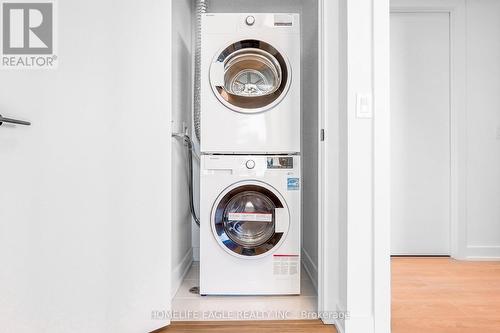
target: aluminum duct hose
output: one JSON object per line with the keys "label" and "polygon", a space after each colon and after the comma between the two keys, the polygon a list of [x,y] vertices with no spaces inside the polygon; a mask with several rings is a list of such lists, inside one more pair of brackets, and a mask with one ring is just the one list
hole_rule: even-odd
{"label": "aluminum duct hose", "polygon": [[195,134],[196,138],[200,141],[200,137],[201,117],[200,113],[201,95],[201,22],[202,14],[207,12],[207,4],[208,0],[197,0],[196,5],[196,20],[195,43],[194,85],[194,97],[193,118]]}

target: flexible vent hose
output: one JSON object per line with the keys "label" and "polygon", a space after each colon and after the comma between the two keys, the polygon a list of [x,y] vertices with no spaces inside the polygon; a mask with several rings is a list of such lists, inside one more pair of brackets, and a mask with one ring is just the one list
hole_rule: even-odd
{"label": "flexible vent hose", "polygon": [[208,0],[197,0],[196,7],[196,20],[195,43],[194,85],[194,96],[193,119],[196,138],[200,141],[200,137],[201,117],[200,113],[201,95],[201,28],[201,24],[202,14],[207,12],[207,4]]}

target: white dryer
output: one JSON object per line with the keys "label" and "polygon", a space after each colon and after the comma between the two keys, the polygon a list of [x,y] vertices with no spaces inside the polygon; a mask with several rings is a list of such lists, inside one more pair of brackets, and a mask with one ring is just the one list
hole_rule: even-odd
{"label": "white dryer", "polygon": [[259,14],[209,13],[202,16],[201,71],[201,153],[300,153],[300,127],[301,93],[300,66],[301,56],[299,14]]}
{"label": "white dryer", "polygon": [[253,156],[231,155],[201,155],[201,200],[200,215],[201,219],[200,240],[200,294],[205,295],[255,295],[300,294],[300,156]]}

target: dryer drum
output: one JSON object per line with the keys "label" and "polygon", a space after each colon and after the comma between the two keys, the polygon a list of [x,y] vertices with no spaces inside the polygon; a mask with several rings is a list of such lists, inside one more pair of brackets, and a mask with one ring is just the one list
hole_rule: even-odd
{"label": "dryer drum", "polygon": [[234,53],[227,62],[225,66],[225,70],[224,79],[225,85],[224,89],[229,93],[239,96],[254,97],[273,94],[278,89],[281,83],[281,68],[276,59],[266,52],[261,50],[252,48],[240,50]]}
{"label": "dryer drum", "polygon": [[211,72],[212,87],[218,99],[229,108],[239,112],[260,112],[272,107],[281,101],[286,94],[290,84],[291,75],[289,63],[279,51],[269,44],[259,40],[244,40],[233,44],[222,51],[215,60],[215,65],[223,65],[223,79]]}

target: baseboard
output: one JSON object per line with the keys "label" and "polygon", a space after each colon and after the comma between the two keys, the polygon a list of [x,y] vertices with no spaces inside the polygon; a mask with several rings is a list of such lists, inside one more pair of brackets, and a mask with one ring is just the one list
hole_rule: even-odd
{"label": "baseboard", "polygon": [[344,324],[345,326],[345,320],[343,319],[338,319],[328,318],[322,317],[321,320],[324,325],[331,325],[335,326],[336,330],[337,333],[344,333],[345,331]]}
{"label": "baseboard", "polygon": [[318,290],[318,270],[317,266],[313,261],[308,253],[305,249],[302,249],[302,263],[306,272],[311,280],[312,283],[317,293]]}
{"label": "baseboard", "polygon": [[[324,324],[334,324],[338,333],[345,333],[345,319],[336,318],[333,318],[329,319],[323,319]],[[346,313],[345,306],[341,305],[337,300],[336,312],[339,313]]]}
{"label": "baseboard", "polygon": [[173,298],[177,292],[189,270],[193,261],[193,253],[191,247],[186,253],[179,264],[175,267],[172,273],[172,292],[171,297]]}
{"label": "baseboard", "polygon": [[333,325],[335,325],[335,327],[338,333],[343,333],[345,332],[344,325],[344,320],[336,319],[337,320],[333,320]]}
{"label": "baseboard", "polygon": [[466,255],[465,260],[475,260],[482,261],[480,260],[489,261],[500,261],[500,246],[467,246]]}

